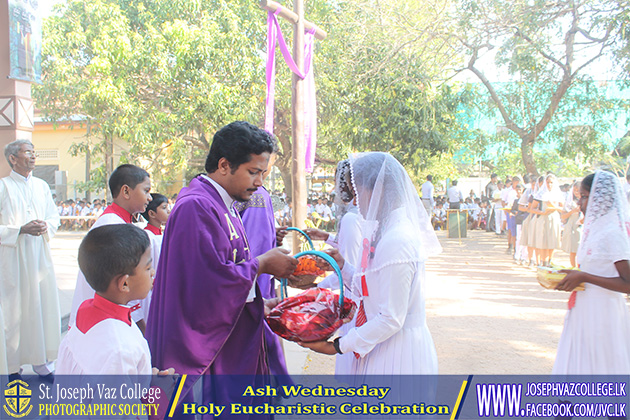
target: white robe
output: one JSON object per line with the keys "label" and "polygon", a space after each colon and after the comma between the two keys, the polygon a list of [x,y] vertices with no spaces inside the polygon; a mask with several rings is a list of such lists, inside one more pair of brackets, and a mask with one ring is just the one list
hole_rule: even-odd
{"label": "white robe", "polygon": [[[358,222],[358,209],[354,206],[350,205],[348,211],[342,218],[340,222],[339,232],[335,242],[326,242],[339,249],[340,253],[348,263],[354,266],[360,265],[360,260],[362,249],[362,238],[360,228]],[[352,374],[351,368],[353,363],[354,357],[352,353],[336,354],[335,375],[348,375]],[[339,280],[334,272],[319,283],[317,287],[328,288],[335,290],[339,290]],[[340,327],[338,333],[341,337],[356,325],[354,319]],[[347,285],[344,289],[345,296],[351,297]]]}
{"label": "white robe", "polygon": [[[590,283],[584,283],[585,290],[576,292],[575,306],[566,312],[564,327],[559,341],[557,354],[552,373],[564,375],[630,375],[630,312],[627,307],[625,294],[606,289]],[[580,262],[580,270],[598,276],[611,278],[620,276],[612,260],[595,259],[587,256]]]}
{"label": "white robe", "polygon": [[[366,282],[370,294],[363,299],[367,321],[364,325],[350,329],[340,340],[340,349],[344,354],[354,352],[358,353],[361,357],[353,360],[350,374],[359,375],[394,375],[413,374],[434,375],[438,373],[437,353],[426,322],[425,303],[422,285],[425,275],[424,262],[397,262],[415,258],[416,251],[411,245],[416,238],[412,238],[413,233],[406,229],[407,225],[395,220],[376,246],[372,266],[383,268],[366,274]],[[342,271],[344,282],[351,283],[354,290],[360,290],[360,275],[355,275],[355,268],[347,262]]]}
{"label": "white robe", "polygon": [[[21,365],[27,364],[40,365],[56,358],[60,340],[61,323],[58,292],[49,242],[58,229],[60,218],[47,183],[41,179],[31,176],[27,179],[12,171],[10,176],[0,179],[0,298],[1,309],[0,314],[0,359],[0,373],[5,374],[19,371]],[[41,236],[35,236],[19,233],[21,226],[35,219],[44,220],[47,224],[47,233]]]}

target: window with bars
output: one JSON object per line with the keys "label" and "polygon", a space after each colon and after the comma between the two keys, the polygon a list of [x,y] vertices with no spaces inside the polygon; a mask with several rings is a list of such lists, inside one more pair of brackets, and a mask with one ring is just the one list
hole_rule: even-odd
{"label": "window with bars", "polygon": [[38,155],[38,159],[41,160],[58,160],[59,158],[59,154],[57,149],[37,149],[36,151]]}

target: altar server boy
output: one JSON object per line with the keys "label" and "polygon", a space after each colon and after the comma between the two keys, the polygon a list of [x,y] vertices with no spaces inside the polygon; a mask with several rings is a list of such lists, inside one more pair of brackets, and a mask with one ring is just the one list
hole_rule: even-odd
{"label": "altar server boy", "polygon": [[[157,270],[162,244],[163,236],[162,227],[166,224],[170,211],[168,207],[168,201],[167,197],[161,194],[157,194],[151,193],[152,200],[148,205],[144,213],[142,213],[143,218],[148,222],[144,229],[150,240],[152,250],[153,268]],[[134,317],[134,320],[138,319],[141,314],[145,326],[147,321],[151,302],[152,292],[150,291],[145,299],[140,302],[140,308],[136,311],[139,317]],[[143,326],[142,322],[138,324],[144,334]]]}
{"label": "altar server boy", "polygon": [[[106,225],[132,223],[134,216],[145,211],[152,198],[150,194],[151,183],[149,174],[143,169],[131,164],[123,164],[115,169],[108,181],[113,198],[113,203],[108,206],[91,229]],[[77,281],[73,298],[69,322],[70,327],[74,326],[77,310],[84,301],[94,297],[94,291],[85,280],[84,273],[80,270],[77,277]],[[144,330],[144,321],[141,311],[136,311],[133,315],[134,321],[138,323],[140,328]]]}
{"label": "altar server boy", "polygon": [[147,342],[139,328],[131,319],[131,308],[127,305],[130,301],[145,298],[152,287],[154,272],[152,263],[150,242],[146,232],[130,224],[116,224],[94,228],[86,236],[79,247],[78,256],[79,266],[88,283],[95,291],[94,297],[83,302],[77,312],[75,325],[70,329],[60,346],[57,364],[57,374],[81,375],[86,374],[109,374],[152,375],[151,356]]}

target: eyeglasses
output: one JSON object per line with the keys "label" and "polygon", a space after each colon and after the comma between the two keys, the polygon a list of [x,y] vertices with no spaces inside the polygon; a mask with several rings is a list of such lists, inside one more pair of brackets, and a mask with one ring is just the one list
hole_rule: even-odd
{"label": "eyeglasses", "polygon": [[28,151],[23,151],[24,155],[29,158],[34,157],[39,157],[39,154],[34,151],[26,150]]}

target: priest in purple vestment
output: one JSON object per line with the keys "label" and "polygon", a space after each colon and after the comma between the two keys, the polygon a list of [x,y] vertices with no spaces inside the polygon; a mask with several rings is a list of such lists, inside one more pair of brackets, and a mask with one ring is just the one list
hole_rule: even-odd
{"label": "priest in purple vestment", "polygon": [[242,222],[233,205],[235,201],[247,202],[262,184],[270,156],[276,150],[276,142],[271,134],[246,122],[238,121],[225,126],[215,134],[205,165],[207,173],[194,178],[188,187],[182,189],[171,212],[164,236],[160,260],[157,269],[147,331],[154,366],[174,367],[177,374],[204,375],[203,388],[203,403],[228,404],[232,401],[242,401],[243,388],[220,386],[210,375],[257,375],[269,373],[264,346],[264,308],[263,295],[255,280],[261,273],[284,277],[292,273],[298,261],[287,255],[287,251],[274,248],[254,258]]}

